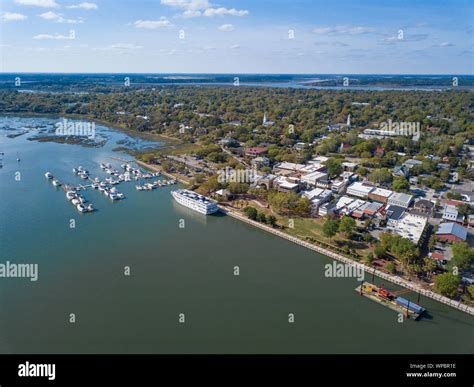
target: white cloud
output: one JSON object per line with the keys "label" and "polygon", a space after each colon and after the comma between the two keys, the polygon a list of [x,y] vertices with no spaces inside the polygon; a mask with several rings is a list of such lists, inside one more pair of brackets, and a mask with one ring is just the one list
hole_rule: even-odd
{"label": "white cloud", "polygon": [[240,49],[240,45],[236,44],[229,47],[231,49]]}
{"label": "white cloud", "polygon": [[220,16],[228,15],[232,16],[236,16],[240,17],[248,15],[250,13],[246,10],[238,10],[234,8],[230,9],[229,9],[221,7],[219,8],[210,8],[206,9],[203,13],[203,16],[209,17]]}
{"label": "white cloud", "polygon": [[16,13],[5,12],[1,14],[0,17],[1,20],[6,22],[11,21],[22,21],[27,19],[28,17],[25,15],[17,13]]}
{"label": "white cloud", "polygon": [[456,46],[453,43],[449,42],[443,42],[439,44],[439,47],[451,47]]}
{"label": "white cloud", "polygon": [[49,11],[38,15],[42,18],[46,20],[51,20],[57,23],[75,24],[79,24],[83,23],[83,19],[82,18],[74,19],[65,19],[62,14]]}
{"label": "white cloud", "polygon": [[98,8],[97,4],[89,2],[82,2],[82,3],[74,5],[69,6],[66,8],[75,9],[94,10],[98,9]]}
{"label": "white cloud", "polygon": [[114,44],[102,47],[96,47],[92,49],[95,51],[107,51],[117,53],[125,53],[129,52],[143,49],[143,46],[134,44],[132,43],[118,43]]}
{"label": "white cloud", "polygon": [[55,8],[59,6],[56,2],[55,0],[15,0],[15,3],[21,5],[35,6],[39,7],[50,8]]}
{"label": "white cloud", "polygon": [[133,24],[136,28],[151,29],[168,28],[173,26],[173,25],[166,17],[162,17],[158,20],[138,20],[133,23]]}
{"label": "white cloud", "polygon": [[354,35],[370,33],[375,32],[374,28],[361,26],[350,26],[338,25],[340,26],[328,27],[318,27],[312,30],[314,33],[319,34],[328,35],[343,34]]}
{"label": "white cloud", "polygon": [[186,18],[195,17],[199,17],[203,16],[206,17],[223,16],[227,15],[232,16],[237,16],[239,17],[248,15],[250,11],[244,10],[238,10],[234,8],[214,7],[210,4],[208,0],[161,0],[161,4],[163,5],[181,9],[183,11],[181,16]]}
{"label": "white cloud", "polygon": [[34,35],[33,39],[38,40],[71,40],[75,38],[75,34],[66,35],[54,34],[55,35],[47,34],[39,34],[35,36]]}
{"label": "white cloud", "polygon": [[232,31],[235,29],[233,25],[231,24],[224,24],[217,28],[221,31],[227,32]]}

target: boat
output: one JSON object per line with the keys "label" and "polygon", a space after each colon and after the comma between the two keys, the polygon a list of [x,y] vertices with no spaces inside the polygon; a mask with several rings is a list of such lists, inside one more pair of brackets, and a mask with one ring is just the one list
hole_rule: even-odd
{"label": "boat", "polygon": [[80,200],[76,197],[72,199],[71,202],[72,204],[76,206],[80,204],[81,204]]}
{"label": "boat", "polygon": [[93,204],[90,204],[86,207],[88,212],[90,212],[94,211],[94,209],[92,205]]}
{"label": "boat", "polygon": [[140,191],[144,190],[144,187],[139,185],[136,185],[136,190]]}
{"label": "boat", "polygon": [[183,189],[179,189],[170,193],[176,201],[180,204],[202,214],[207,215],[212,214],[218,211],[219,209],[216,202],[205,196],[201,195],[189,190]]}
{"label": "boat", "polygon": [[77,195],[76,192],[72,191],[67,191],[66,194],[67,199],[70,200],[74,199]]}
{"label": "boat", "polygon": [[116,200],[120,200],[124,198],[124,194],[121,193],[111,192],[110,191],[109,198],[114,201]]}
{"label": "boat", "polygon": [[17,159],[15,159],[19,162],[20,162],[20,158],[18,152],[17,155]]}
{"label": "boat", "polygon": [[79,204],[75,207],[79,210],[77,211],[83,212],[81,213],[87,212],[87,208],[82,204]]}
{"label": "boat", "polygon": [[57,187],[61,186],[61,184],[58,180],[54,179],[53,178],[52,183],[53,185]]}
{"label": "boat", "polygon": [[54,177],[50,172],[46,172],[45,175],[46,178],[49,179],[53,179]]}
{"label": "boat", "polygon": [[383,285],[379,287],[373,284],[366,282],[364,282],[355,289],[360,295],[368,298],[382,305],[387,307],[396,312],[401,313],[406,317],[415,320],[419,319],[422,314],[426,311],[424,308],[409,300],[402,297],[398,296],[397,292],[391,292],[384,288]]}
{"label": "boat", "polygon": [[72,169],[74,170],[72,170],[74,174],[77,174],[78,172],[79,171],[75,168]]}
{"label": "boat", "polygon": [[99,188],[99,184],[95,183],[94,183],[90,186],[94,189],[98,189]]}

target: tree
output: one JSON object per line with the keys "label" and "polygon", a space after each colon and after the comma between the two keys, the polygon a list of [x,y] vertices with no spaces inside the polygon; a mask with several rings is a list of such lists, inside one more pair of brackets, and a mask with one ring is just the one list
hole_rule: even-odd
{"label": "tree", "polygon": [[356,226],[356,223],[354,219],[348,216],[344,216],[341,220],[339,224],[338,231],[347,235],[350,235]]}
{"label": "tree", "polygon": [[386,251],[386,250],[383,246],[379,245],[377,245],[374,250],[375,256],[380,259],[385,257]]}
{"label": "tree", "polygon": [[258,213],[256,220],[262,223],[267,223],[267,219],[265,214],[263,213]]}
{"label": "tree", "polygon": [[276,225],[277,220],[275,216],[271,215],[267,217],[267,223],[271,225],[273,227],[277,226]]}
{"label": "tree", "polygon": [[329,237],[330,238],[334,237],[337,233],[339,228],[339,223],[337,220],[333,219],[328,219],[324,224],[322,229],[325,236]]}
{"label": "tree", "polygon": [[459,213],[460,214],[466,217],[467,216],[473,213],[473,209],[470,204],[466,203],[464,203],[456,206]]}
{"label": "tree", "polygon": [[366,260],[366,262],[370,265],[372,265],[375,259],[375,258],[372,252],[371,252],[367,255]]}
{"label": "tree", "polygon": [[329,178],[334,177],[335,177],[341,174],[342,170],[342,162],[337,159],[331,158],[326,161],[325,165],[327,169]]}
{"label": "tree", "polygon": [[390,170],[386,168],[381,168],[379,169],[374,169],[369,175],[369,180],[375,183],[379,184],[390,183],[392,180],[392,174]]}
{"label": "tree", "polygon": [[395,263],[391,261],[387,264],[386,268],[389,273],[395,274],[396,272],[396,267]]}
{"label": "tree", "polygon": [[469,268],[472,260],[474,259],[474,250],[465,242],[453,243],[452,248],[453,256],[449,263],[449,269],[456,267],[460,270],[465,270]]}
{"label": "tree", "polygon": [[470,297],[474,299],[474,285],[469,285],[467,289],[470,296]]}
{"label": "tree", "polygon": [[219,190],[220,185],[218,181],[217,175],[214,175],[209,178],[207,182],[203,183],[200,187],[200,188],[204,193],[208,193],[216,191],[218,188]]}
{"label": "tree", "polygon": [[437,263],[432,258],[426,257],[424,260],[424,269],[431,277],[431,273],[437,268]]}
{"label": "tree", "polygon": [[229,191],[233,194],[243,194],[247,192],[249,188],[249,184],[245,183],[234,182],[230,182],[228,186]]}
{"label": "tree", "polygon": [[257,216],[258,214],[257,210],[253,207],[249,207],[251,206],[244,208],[244,213],[246,214],[249,219],[253,220],[257,220]]}
{"label": "tree", "polygon": [[435,278],[435,282],[434,289],[443,295],[453,298],[457,295],[460,282],[460,278],[451,273],[446,273],[439,275]]}
{"label": "tree", "polygon": [[410,187],[410,185],[408,181],[405,177],[401,176],[396,176],[398,177],[395,177],[392,183],[392,188],[394,191],[401,192],[408,192]]}

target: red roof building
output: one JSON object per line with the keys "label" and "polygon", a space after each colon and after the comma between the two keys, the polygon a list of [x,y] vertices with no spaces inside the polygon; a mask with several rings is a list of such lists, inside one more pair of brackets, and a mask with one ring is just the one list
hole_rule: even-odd
{"label": "red roof building", "polygon": [[267,153],[267,148],[261,147],[251,147],[246,149],[245,153],[247,156],[254,157],[261,156]]}

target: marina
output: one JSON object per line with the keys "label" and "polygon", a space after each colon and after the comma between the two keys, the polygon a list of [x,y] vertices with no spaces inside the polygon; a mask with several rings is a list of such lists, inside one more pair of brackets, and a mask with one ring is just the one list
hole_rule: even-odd
{"label": "marina", "polygon": [[[144,179],[150,179],[154,177],[159,177],[160,173],[154,173],[146,172],[139,168],[134,168],[129,163],[120,165],[124,172],[117,170],[109,163],[101,163],[99,168],[109,175],[114,177],[108,177],[102,179],[98,177],[92,178],[88,170],[81,166],[76,167],[72,169],[73,174],[86,181],[90,182],[90,184],[80,184],[76,185],[63,183],[56,178],[52,173],[48,171],[43,175],[56,187],[62,187],[66,193],[66,197],[76,208],[80,213],[93,212],[95,209],[92,204],[84,204],[88,201],[78,192],[90,189],[97,190],[102,193],[112,201],[117,201],[125,199],[125,194],[117,190],[114,186],[124,182],[138,181]],[[154,182],[136,186],[136,190],[151,190],[159,187],[176,184],[176,180],[157,180]]]}

